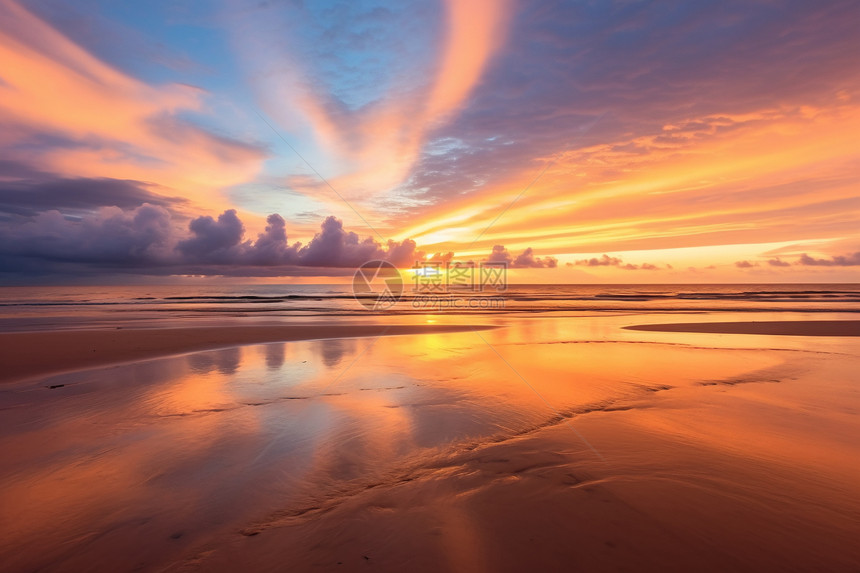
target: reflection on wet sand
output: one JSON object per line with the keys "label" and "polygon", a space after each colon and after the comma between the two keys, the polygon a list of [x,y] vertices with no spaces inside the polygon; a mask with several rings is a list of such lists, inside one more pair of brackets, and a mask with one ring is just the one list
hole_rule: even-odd
{"label": "reflection on wet sand", "polygon": [[850,340],[830,340],[817,347],[779,339],[622,331],[635,317],[590,320],[527,319],[492,331],[279,343],[231,348],[72,374],[0,388],[0,453],[6,461],[0,476],[0,561],[11,570],[230,569],[243,563],[276,571],[288,563],[299,570],[373,564],[385,569],[498,571],[526,567],[611,569],[641,561],[644,568],[753,569],[777,559],[786,564],[814,563],[849,569],[860,558],[849,542],[860,530],[860,497],[853,479],[858,473],[858,397],[852,379],[859,360]]}

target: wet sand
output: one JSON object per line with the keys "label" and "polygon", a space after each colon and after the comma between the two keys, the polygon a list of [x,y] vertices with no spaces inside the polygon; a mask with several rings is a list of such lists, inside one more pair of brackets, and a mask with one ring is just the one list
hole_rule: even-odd
{"label": "wet sand", "polygon": [[185,571],[494,571],[856,571],[860,566],[860,442],[860,398],[856,386],[860,349],[852,339],[696,335],[695,344],[686,336],[626,330],[640,316],[582,319],[508,319],[508,327],[485,331],[291,342],[228,348],[8,384],[0,388],[0,570]]}
{"label": "wet sand", "polygon": [[703,322],[687,323],[634,325],[625,327],[630,330],[649,331],[727,334],[742,334],[792,336],[834,337],[845,336],[853,337],[860,336],[860,321],[854,320],[842,320],[830,321],[811,320],[807,321],[760,321],[738,322]]}
{"label": "wet sand", "polygon": [[11,381],[63,372],[203,350],[258,343],[353,337],[369,337],[427,333],[459,332],[487,328],[486,326],[377,324],[289,324],[285,325],[226,326],[171,328],[67,330],[0,333],[0,382]]}

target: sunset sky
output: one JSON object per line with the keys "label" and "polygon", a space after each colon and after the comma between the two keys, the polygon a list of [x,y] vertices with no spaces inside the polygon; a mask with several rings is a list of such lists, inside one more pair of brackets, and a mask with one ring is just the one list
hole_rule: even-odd
{"label": "sunset sky", "polygon": [[0,0],[0,282],[151,280],[181,275],[221,275],[243,280],[328,282],[352,275],[356,266],[371,258],[387,258],[404,267],[435,254],[461,260],[508,260],[517,282],[609,283],[860,281],[860,3],[855,1],[567,2],[499,0],[309,1],[241,0],[154,2]]}

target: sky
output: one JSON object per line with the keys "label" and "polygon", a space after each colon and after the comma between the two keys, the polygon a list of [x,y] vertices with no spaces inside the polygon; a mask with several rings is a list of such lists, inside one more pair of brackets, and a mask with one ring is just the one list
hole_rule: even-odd
{"label": "sky", "polygon": [[119,2],[104,0],[0,0],[0,283],[223,277],[242,281],[323,282],[346,280],[365,260],[386,259],[405,269],[420,261],[507,261],[515,282],[570,283],[860,282],[860,3],[853,1],[702,1],[694,2],[491,0],[352,1],[250,0]]}

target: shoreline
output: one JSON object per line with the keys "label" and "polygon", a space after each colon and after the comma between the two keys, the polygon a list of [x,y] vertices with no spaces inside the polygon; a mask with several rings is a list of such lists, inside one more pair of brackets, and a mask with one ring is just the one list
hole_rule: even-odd
{"label": "shoreline", "polygon": [[488,325],[375,324],[371,325],[344,324],[291,324],[280,326],[275,325],[128,329],[105,329],[8,332],[0,333],[0,361],[3,365],[0,384],[60,374],[75,371],[187,353],[254,344],[332,339],[463,332],[496,328]]}
{"label": "shoreline", "polygon": [[[298,570],[522,571],[526,569],[616,571],[638,564],[648,570],[758,571],[782,567],[853,572],[860,562],[856,543],[860,512],[855,377],[858,339],[800,339],[804,354],[762,338],[743,348],[724,348],[725,338],[711,337],[701,345],[666,344],[667,335],[630,334],[613,341],[636,317],[522,320],[474,337],[468,325],[335,323],[74,331],[33,333],[28,348],[49,350],[47,334],[79,345],[92,336],[112,345],[122,335],[141,344],[126,351],[147,352],[144,343],[169,339],[205,344],[224,337],[252,339],[273,330],[277,338],[395,334],[370,346],[372,339],[260,347],[171,360],[169,367],[114,366],[79,372],[63,390],[48,389],[46,379],[10,385],[1,395],[0,452],[9,465],[0,480],[1,561],[14,570],[280,570],[286,563]],[[423,332],[438,336],[395,336]],[[834,345],[848,353],[831,354]]]}
{"label": "shoreline", "polygon": [[712,322],[648,324],[624,326],[624,330],[659,332],[727,334],[830,337],[855,337],[860,336],[860,320],[833,320],[831,321],[765,321],[733,322]]}

